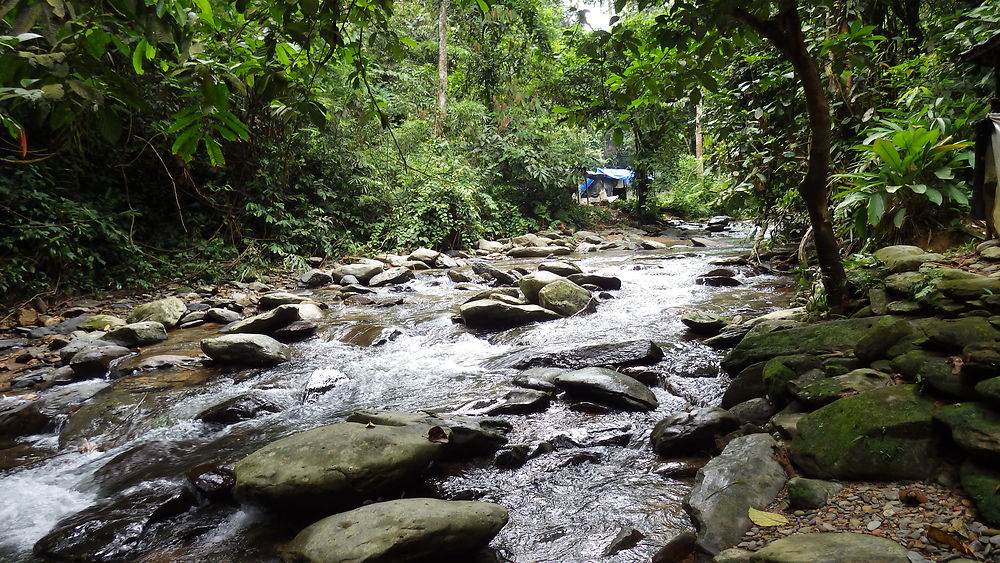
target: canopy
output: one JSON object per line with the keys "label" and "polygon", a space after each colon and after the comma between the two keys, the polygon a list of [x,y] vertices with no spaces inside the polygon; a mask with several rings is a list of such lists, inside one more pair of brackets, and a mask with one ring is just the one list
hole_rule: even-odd
{"label": "canopy", "polygon": [[598,168],[594,170],[586,172],[586,179],[580,187],[580,192],[581,196],[585,194],[587,190],[593,183],[595,179],[606,179],[619,180],[623,181],[626,185],[631,184],[634,179],[634,172],[628,169],[608,168]]}

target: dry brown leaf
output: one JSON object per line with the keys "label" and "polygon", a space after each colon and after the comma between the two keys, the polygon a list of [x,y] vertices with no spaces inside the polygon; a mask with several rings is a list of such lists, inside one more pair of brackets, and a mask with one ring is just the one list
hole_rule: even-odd
{"label": "dry brown leaf", "polygon": [[974,555],[973,549],[961,541],[958,536],[937,526],[929,526],[927,529],[927,537],[935,541],[950,546],[962,553],[970,556]]}
{"label": "dry brown leaf", "polygon": [[429,441],[437,443],[445,443],[445,444],[449,442],[449,437],[447,431],[443,428],[439,426],[435,426],[430,428],[428,432],[428,437]]}

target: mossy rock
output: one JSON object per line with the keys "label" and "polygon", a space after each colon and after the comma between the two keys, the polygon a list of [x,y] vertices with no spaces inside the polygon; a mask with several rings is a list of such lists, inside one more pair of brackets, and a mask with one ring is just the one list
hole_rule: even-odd
{"label": "mossy rock", "polygon": [[884,279],[887,290],[898,295],[912,297],[918,290],[921,286],[927,282],[927,278],[924,274],[917,272],[905,272],[903,273],[895,274],[888,276]]}
{"label": "mossy rock", "polygon": [[896,245],[882,248],[873,253],[874,258],[883,264],[885,267],[894,272],[914,271],[927,262],[939,261],[943,259],[942,255],[934,253],[928,253],[919,247],[906,245]]}
{"label": "mossy rock", "polygon": [[960,372],[956,373],[955,366],[948,357],[921,349],[914,349],[893,359],[892,364],[893,368],[905,377],[940,393],[959,399],[972,399],[976,397],[975,389]]}
{"label": "mossy rock", "polygon": [[804,374],[812,370],[818,371],[823,367],[819,359],[812,356],[802,355],[794,356],[779,356],[768,361],[764,364],[762,372],[762,380],[767,392],[768,397],[776,408],[782,408],[794,399],[790,384]]}
{"label": "mossy rock", "polygon": [[798,509],[812,509],[819,508],[827,504],[830,498],[835,495],[843,489],[843,485],[828,481],[796,477],[789,480],[787,484],[788,488],[788,498],[791,508]]}
{"label": "mossy rock", "polygon": [[720,406],[727,409],[751,399],[757,398],[766,396],[767,388],[762,379],[762,371],[767,362],[758,362],[743,369],[732,381],[723,396]]}
{"label": "mossy rock", "polygon": [[730,374],[737,374],[751,364],[780,356],[807,354],[819,354],[830,352],[852,350],[857,342],[884,317],[871,317],[869,318],[848,319],[818,323],[765,333],[750,332],[722,361],[722,369]]}
{"label": "mossy rock", "polygon": [[1000,376],[981,381],[975,385],[975,391],[979,399],[996,407],[1000,407]]}
{"label": "mossy rock", "polygon": [[924,324],[923,331],[928,339],[924,345],[928,348],[938,350],[950,354],[960,354],[966,346],[973,343],[992,343],[1000,339],[1000,332],[987,319],[980,317],[968,317],[959,319],[935,320]]}
{"label": "mossy rock", "polygon": [[948,426],[951,431],[953,439],[958,446],[968,453],[981,457],[996,460],[1000,459],[1000,414],[981,403],[966,402],[957,404],[943,406],[937,409],[934,414],[935,418]]}
{"label": "mossy rock", "polygon": [[996,494],[1000,486],[1000,472],[970,458],[961,465],[960,476],[961,484],[966,493],[972,498],[981,517],[993,526],[1000,526],[1000,494]]}
{"label": "mossy rock", "polygon": [[854,393],[858,393],[889,386],[893,383],[890,375],[871,369],[859,369],[843,375],[825,379],[811,383],[795,390],[795,397],[810,407],[816,408],[833,402],[844,396]]}
{"label": "mossy rock", "polygon": [[967,301],[969,300],[980,299],[986,296],[1000,293],[1000,278],[994,278],[983,276],[978,276],[974,278],[958,279],[946,279],[940,280],[937,284],[937,290],[948,297],[953,299]]}
{"label": "mossy rock", "polygon": [[937,455],[941,445],[933,420],[934,402],[920,393],[916,385],[897,385],[842,398],[803,417],[797,426],[797,435],[791,446],[792,459],[807,475],[820,478],[872,480],[925,479],[937,463]]}
{"label": "mossy rock", "polygon": [[895,317],[884,317],[873,326],[856,344],[854,348],[856,357],[867,364],[882,358],[886,358],[889,350],[901,340],[914,336],[916,330],[909,322],[896,319]]}
{"label": "mossy rock", "polygon": [[976,343],[965,347],[963,353],[965,361],[963,366],[962,373],[967,377],[974,380],[981,380],[993,377],[1000,373],[1000,345],[993,343]]}

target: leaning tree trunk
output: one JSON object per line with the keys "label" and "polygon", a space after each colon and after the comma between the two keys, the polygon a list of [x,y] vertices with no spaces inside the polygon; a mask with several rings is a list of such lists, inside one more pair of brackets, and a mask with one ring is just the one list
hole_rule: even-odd
{"label": "leaning tree trunk", "polygon": [[798,188],[799,193],[805,202],[814,234],[818,259],[829,306],[838,307],[847,301],[846,274],[840,255],[838,241],[834,232],[829,205],[829,193],[828,182],[831,158],[832,136],[828,100],[821,81],[817,66],[808,52],[797,8],[797,0],[779,0],[779,14],[770,20],[763,20],[737,8],[733,13],[734,17],[749,25],[774,44],[792,65],[804,88],[807,106],[811,139],[806,174]]}
{"label": "leaning tree trunk", "polygon": [[447,114],[448,67],[447,46],[448,12],[449,0],[440,0],[438,23],[438,89],[437,93],[438,113],[438,118],[436,122],[437,135],[443,135],[444,125]]}

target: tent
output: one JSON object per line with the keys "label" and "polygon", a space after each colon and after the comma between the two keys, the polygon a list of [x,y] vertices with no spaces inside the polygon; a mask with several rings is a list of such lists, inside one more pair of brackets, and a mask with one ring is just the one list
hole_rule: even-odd
{"label": "tent", "polygon": [[585,180],[579,187],[579,197],[609,199],[618,196],[626,195],[627,187],[634,181],[634,172],[628,169],[608,168],[598,168],[592,171],[587,171]]}

